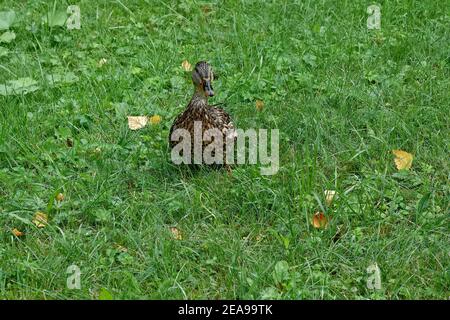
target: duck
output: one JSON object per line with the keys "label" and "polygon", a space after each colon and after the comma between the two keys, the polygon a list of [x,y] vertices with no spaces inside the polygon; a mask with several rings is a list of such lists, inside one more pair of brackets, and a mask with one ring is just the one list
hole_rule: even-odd
{"label": "duck", "polygon": [[[212,85],[214,78],[214,74],[212,68],[208,62],[204,61],[198,61],[192,71],[192,82],[194,87],[194,91],[191,99],[184,111],[176,117],[170,129],[169,138],[169,145],[171,150],[180,142],[171,135],[178,129],[183,129],[189,132],[191,140],[189,146],[191,154],[191,159],[194,159],[194,122],[201,122],[201,137],[203,138],[206,130],[213,129],[218,129],[222,135],[223,157],[223,163],[229,171],[226,156],[227,145],[235,142],[237,136],[231,116],[222,108],[217,105],[212,105],[208,104],[208,99],[214,96],[214,90]],[[202,140],[202,155],[206,147],[217,138],[214,138],[208,141]],[[206,163],[203,158],[201,164],[212,164]]]}

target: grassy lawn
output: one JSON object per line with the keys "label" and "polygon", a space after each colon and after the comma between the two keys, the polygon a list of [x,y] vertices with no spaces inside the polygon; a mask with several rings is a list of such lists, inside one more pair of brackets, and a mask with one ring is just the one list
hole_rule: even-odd
{"label": "grassy lawn", "polygon": [[[450,5],[447,1],[381,1],[381,30],[367,30],[369,1],[287,0],[88,1],[5,0],[0,2],[0,11],[14,10],[17,16],[9,31],[0,46],[0,299],[94,299],[111,296],[115,299],[261,299],[440,299],[450,297],[449,215]],[[276,175],[262,176],[259,165],[236,165],[232,171],[207,169],[193,170],[171,164],[167,140],[172,121],[186,106],[193,92],[190,74],[180,66],[185,59],[192,63],[207,59],[220,77],[213,83],[216,94],[211,103],[225,102],[238,128],[280,129],[280,169]],[[81,30],[60,27],[57,13],[73,3],[80,7]],[[128,128],[127,115],[160,115],[162,121],[133,132]],[[411,170],[397,170],[392,152],[398,148],[414,155]],[[71,264],[80,267],[81,289],[71,289],[66,286]],[[380,268],[381,289],[369,289],[367,283],[374,274],[366,270],[375,264]],[[316,229],[310,222],[316,211],[323,211],[329,225]],[[37,211],[48,215],[48,224],[38,229],[32,221]],[[325,203],[324,190],[336,190],[337,196],[330,206]],[[255,100],[265,101],[263,110],[255,109]],[[177,229],[181,236],[176,240],[170,228]],[[14,227],[24,235],[13,236]]]}

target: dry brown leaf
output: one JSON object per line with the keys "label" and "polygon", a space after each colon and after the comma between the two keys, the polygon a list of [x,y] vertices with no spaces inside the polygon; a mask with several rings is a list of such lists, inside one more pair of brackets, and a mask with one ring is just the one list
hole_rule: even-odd
{"label": "dry brown leaf", "polygon": [[142,128],[146,126],[148,121],[148,117],[144,116],[128,116],[128,125],[131,130],[137,130]]}
{"label": "dry brown leaf", "polygon": [[187,61],[189,60],[184,60],[182,63],[182,68],[187,72],[188,72],[192,70],[192,65]]}
{"label": "dry brown leaf", "polygon": [[336,191],[334,190],[325,190],[324,192],[325,198],[325,202],[327,206],[330,206],[333,201],[334,197],[335,199]]}
{"label": "dry brown leaf", "polygon": [[60,202],[62,202],[65,198],[63,193],[58,193],[57,197],[56,195],[56,200]]}
{"label": "dry brown leaf", "polygon": [[38,211],[37,213],[36,211],[34,218],[32,222],[39,228],[45,227],[48,223],[48,218],[47,214],[46,214],[42,212]]}
{"label": "dry brown leaf", "polygon": [[316,212],[313,217],[312,221],[312,225],[316,228],[318,229],[320,228],[324,228],[326,227],[328,223],[328,219],[327,218],[323,212]]}
{"label": "dry brown leaf", "polygon": [[178,228],[174,227],[170,227],[170,231],[172,235],[175,240],[182,240],[182,234],[180,230]]}
{"label": "dry brown leaf", "polygon": [[162,116],[156,115],[155,115],[151,117],[150,116],[149,120],[152,125],[154,125],[160,123],[162,118],[160,117]]}
{"label": "dry brown leaf", "polygon": [[402,170],[404,169],[408,170],[411,168],[413,159],[413,155],[405,151],[401,150],[392,150],[392,152],[395,156],[394,162],[398,170]]}
{"label": "dry brown leaf", "polygon": [[16,228],[15,227],[12,231],[12,232],[16,237],[20,237],[24,235],[24,233],[20,231]]}
{"label": "dry brown leaf", "polygon": [[257,99],[255,103],[256,108],[258,111],[262,111],[264,107],[264,102],[261,100]]}

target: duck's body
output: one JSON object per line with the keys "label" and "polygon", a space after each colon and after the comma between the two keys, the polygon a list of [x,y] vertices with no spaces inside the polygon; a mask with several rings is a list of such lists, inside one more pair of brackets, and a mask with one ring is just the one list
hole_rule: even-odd
{"label": "duck's body", "polygon": [[[169,142],[171,150],[180,141],[173,141],[172,136],[173,132],[178,129],[183,129],[189,132],[191,139],[191,153],[193,154],[194,145],[195,123],[201,124],[201,138],[203,138],[205,131],[212,129],[218,129],[223,136],[222,145],[223,143],[224,165],[226,162],[225,156],[227,143],[236,138],[233,124],[230,115],[221,108],[214,106],[208,105],[208,97],[214,94],[211,84],[213,77],[211,69],[206,62],[198,62],[192,75],[195,88],[193,96],[184,112],[177,116],[171,127],[169,135]],[[206,146],[212,142],[202,139],[202,153]]]}
{"label": "duck's body", "polygon": [[[225,136],[235,130],[230,115],[221,108],[208,105],[206,101],[194,94],[186,109],[174,121],[170,130],[170,137],[175,129],[184,129],[188,131],[193,138],[194,134],[194,125],[195,121],[201,122],[202,134],[209,129],[218,128]],[[175,141],[170,141],[171,148],[178,143]]]}

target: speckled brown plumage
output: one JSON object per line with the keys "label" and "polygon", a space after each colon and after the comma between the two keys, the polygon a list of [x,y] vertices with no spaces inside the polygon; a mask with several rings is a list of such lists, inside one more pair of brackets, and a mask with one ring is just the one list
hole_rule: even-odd
{"label": "speckled brown plumage", "polygon": [[[174,130],[181,128],[187,130],[191,135],[191,146],[193,149],[194,141],[194,121],[201,121],[202,125],[202,136],[205,131],[209,129],[216,128],[221,131],[224,137],[223,141],[224,155],[227,153],[225,151],[227,142],[235,138],[234,126],[231,119],[230,115],[221,108],[214,106],[208,105],[208,97],[213,95],[212,83],[213,75],[211,68],[206,62],[202,61],[197,63],[193,71],[192,77],[195,89],[192,98],[184,112],[179,115],[172,124],[169,135],[169,139],[170,149],[180,142],[175,142],[170,139]],[[203,148],[211,142],[203,141]]]}

